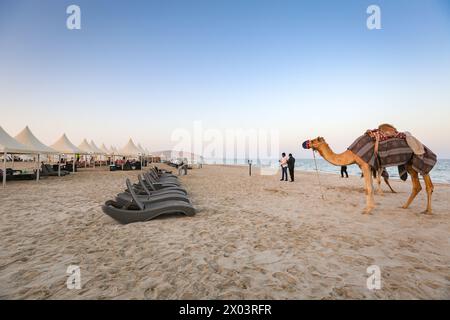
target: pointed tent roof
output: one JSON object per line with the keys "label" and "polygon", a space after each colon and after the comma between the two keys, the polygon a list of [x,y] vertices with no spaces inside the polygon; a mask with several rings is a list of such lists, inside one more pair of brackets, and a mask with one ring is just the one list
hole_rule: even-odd
{"label": "pointed tent roof", "polygon": [[19,142],[28,147],[41,153],[50,154],[55,154],[59,152],[45,145],[35,137],[27,125],[20,133],[15,136],[15,139]]}
{"label": "pointed tent roof", "polygon": [[146,152],[143,147],[142,147],[140,143],[138,143],[137,148],[141,151],[141,155],[142,153],[143,155],[147,153]]}
{"label": "pointed tent roof", "polygon": [[78,148],[82,150],[83,153],[88,154],[94,154],[95,152],[95,151],[88,142],[87,139],[83,139],[83,140],[78,147]]}
{"label": "pointed tent roof", "polygon": [[99,148],[97,146],[94,142],[95,141],[91,140],[90,145],[95,152],[96,154],[100,154],[101,155],[105,154],[105,152]]}
{"label": "pointed tent roof", "polygon": [[120,154],[126,156],[137,156],[141,154],[141,150],[138,149],[134,143],[131,138],[130,138],[127,144],[121,149],[119,151]]}
{"label": "pointed tent roof", "polygon": [[110,150],[113,155],[120,155],[120,154],[117,148],[113,146],[111,146]]}
{"label": "pointed tent roof", "polygon": [[66,154],[75,154],[82,153],[82,151],[71,142],[70,141],[67,137],[65,133],[55,142],[55,143],[50,146],[52,148],[59,152]]}
{"label": "pointed tent roof", "polygon": [[111,150],[107,148],[105,144],[103,142],[100,148],[100,151],[101,149],[104,153],[105,154],[112,154]]}
{"label": "pointed tent roof", "polygon": [[25,154],[32,153],[37,153],[37,150],[34,150],[34,149],[19,142],[12,137],[0,126],[0,152],[5,153],[3,152],[14,153],[27,153]]}

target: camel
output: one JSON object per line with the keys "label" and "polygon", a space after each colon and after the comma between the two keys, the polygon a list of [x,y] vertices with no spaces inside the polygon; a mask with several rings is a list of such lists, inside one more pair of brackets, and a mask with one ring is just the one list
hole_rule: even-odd
{"label": "camel", "polygon": [[[364,177],[366,196],[366,207],[363,213],[370,214],[374,207],[372,171],[370,165],[353,152],[349,150],[339,154],[333,152],[323,137],[319,137],[305,142],[308,149],[310,148],[318,152],[325,160],[334,165],[339,166],[357,164],[361,169]],[[406,168],[408,173],[411,177],[412,183],[412,193],[402,208],[407,209],[417,195],[422,189],[419,179],[419,175],[417,171],[413,169],[411,164],[407,163]],[[427,209],[422,213],[432,214],[431,198],[434,187],[429,174],[423,175],[423,177],[426,186],[427,198]]]}

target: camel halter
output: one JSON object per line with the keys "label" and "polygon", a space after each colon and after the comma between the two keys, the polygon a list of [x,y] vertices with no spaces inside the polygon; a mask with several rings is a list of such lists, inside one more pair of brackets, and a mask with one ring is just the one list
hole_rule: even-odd
{"label": "camel halter", "polygon": [[315,165],[316,175],[318,180],[319,188],[321,195],[322,200],[326,200],[325,199],[324,195],[322,191],[322,187],[320,179],[320,176],[318,171],[318,167],[315,155],[315,152],[313,148],[312,149],[313,157]]}

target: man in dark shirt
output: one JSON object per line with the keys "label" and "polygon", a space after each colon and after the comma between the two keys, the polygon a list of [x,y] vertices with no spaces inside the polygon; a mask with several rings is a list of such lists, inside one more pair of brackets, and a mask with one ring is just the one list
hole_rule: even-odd
{"label": "man in dark shirt", "polygon": [[295,159],[292,155],[293,154],[289,154],[288,163],[289,174],[290,176],[291,182],[294,182],[294,175]]}

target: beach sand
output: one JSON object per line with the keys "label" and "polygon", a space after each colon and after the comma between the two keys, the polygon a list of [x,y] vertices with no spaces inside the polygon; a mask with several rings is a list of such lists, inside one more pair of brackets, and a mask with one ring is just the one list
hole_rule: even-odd
{"label": "beach sand", "polygon": [[[320,179],[325,199],[322,201],[316,174],[298,171],[295,183],[279,182],[279,176],[261,176],[256,169],[250,178],[246,167],[218,166],[205,166],[201,169],[189,170],[189,174],[180,178],[199,212],[193,217],[176,216],[122,226],[101,212],[101,204],[124,189],[126,176],[136,180],[138,172],[109,172],[104,169],[89,169],[61,178],[46,178],[39,182],[8,182],[6,189],[0,191],[0,298],[13,299],[229,299],[401,299],[450,298],[450,186],[436,184],[433,198],[434,216],[420,214],[426,207],[426,194],[423,190],[407,211],[400,208],[410,194],[411,182],[391,181],[398,194],[391,194],[383,184],[384,196],[375,195],[376,207],[372,215],[362,215],[365,199],[362,180],[357,176],[342,180],[339,175],[321,174]],[[79,265],[81,273],[81,290],[69,290],[66,286],[68,265]],[[367,290],[367,267],[377,264],[381,271],[381,290]]]}

